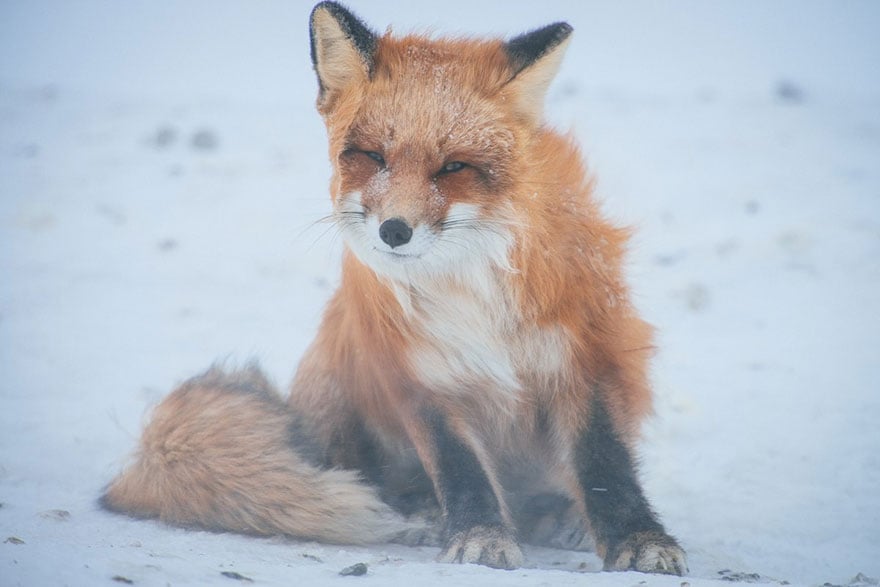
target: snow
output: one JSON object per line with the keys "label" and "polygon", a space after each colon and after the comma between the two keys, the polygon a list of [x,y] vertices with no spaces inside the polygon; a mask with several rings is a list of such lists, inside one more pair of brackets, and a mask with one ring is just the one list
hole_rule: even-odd
{"label": "snow", "polygon": [[[12,0],[0,4],[0,546],[0,585],[232,584],[234,571],[258,584],[408,584],[681,586],[682,578],[602,572],[594,555],[526,548],[527,568],[510,572],[432,562],[437,549],[386,545],[358,548],[187,531],[104,513],[94,500],[132,452],[147,410],[177,383],[220,359],[236,365],[255,357],[282,387],[317,328],[320,311],[338,278],[339,237],[319,220],[329,212],[324,130],[314,108],[315,82],[308,58],[307,2]],[[800,585],[849,584],[857,574],[880,578],[880,154],[880,4],[873,2],[702,2],[526,3],[514,10],[504,1],[431,4],[351,1],[350,5],[374,27],[462,34],[513,34],[561,19],[573,23],[576,34],[548,101],[548,117],[580,138],[609,213],[639,229],[632,249],[630,277],[640,308],[661,332],[654,373],[658,415],[646,426],[642,473],[655,507],[689,552],[691,587],[715,586],[721,578]],[[365,577],[340,577],[337,571],[360,561],[370,565]]]}

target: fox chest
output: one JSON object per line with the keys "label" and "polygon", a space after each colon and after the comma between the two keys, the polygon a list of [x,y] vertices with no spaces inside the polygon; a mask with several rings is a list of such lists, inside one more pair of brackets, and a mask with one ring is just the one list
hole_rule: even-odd
{"label": "fox chest", "polygon": [[539,327],[523,323],[516,310],[504,296],[497,292],[487,298],[472,295],[456,294],[419,301],[413,310],[415,340],[411,346],[409,361],[417,378],[430,390],[442,393],[458,393],[476,390],[491,391],[505,395],[516,395],[530,384],[557,377],[564,369],[566,362],[566,346],[560,329]]}

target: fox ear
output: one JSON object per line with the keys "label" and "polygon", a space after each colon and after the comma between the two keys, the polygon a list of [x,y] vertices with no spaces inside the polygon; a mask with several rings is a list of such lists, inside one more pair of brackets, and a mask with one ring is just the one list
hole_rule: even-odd
{"label": "fox ear", "polygon": [[570,25],[564,22],[559,22],[518,36],[505,43],[504,47],[513,73],[512,79],[507,83],[506,89],[512,94],[519,112],[537,122],[542,119],[544,98],[548,88],[559,68],[573,29]]}
{"label": "fox ear", "polygon": [[352,84],[367,81],[371,75],[377,42],[377,36],[361,21],[343,6],[335,2],[325,1],[316,5],[311,13],[310,22],[311,57],[318,78],[319,88],[318,107],[322,109],[332,95]]}

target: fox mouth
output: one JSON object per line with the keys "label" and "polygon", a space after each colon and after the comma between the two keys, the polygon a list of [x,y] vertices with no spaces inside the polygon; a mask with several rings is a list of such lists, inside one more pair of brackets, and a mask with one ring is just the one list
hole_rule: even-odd
{"label": "fox mouth", "polygon": [[392,250],[384,250],[377,247],[373,247],[374,250],[382,254],[387,258],[390,258],[402,263],[415,261],[421,258],[421,254],[409,254]]}

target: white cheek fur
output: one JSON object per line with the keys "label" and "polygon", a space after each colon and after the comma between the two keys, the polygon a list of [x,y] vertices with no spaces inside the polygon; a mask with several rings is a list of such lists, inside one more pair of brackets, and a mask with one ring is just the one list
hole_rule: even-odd
{"label": "white cheek fur", "polygon": [[[362,205],[362,192],[351,192],[343,196],[337,205],[335,217],[347,244],[360,260],[380,275],[397,282],[398,286],[420,287],[423,282],[441,278],[478,282],[495,267],[509,270],[509,252],[513,239],[510,229],[505,227],[505,221],[482,219],[479,205],[458,203],[451,205],[442,228],[433,228],[424,223],[415,223],[410,243],[392,248],[381,240],[379,233],[380,220],[376,215],[367,213]],[[484,291],[488,289],[485,285],[479,288]]]}

